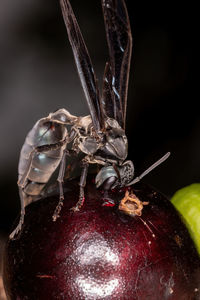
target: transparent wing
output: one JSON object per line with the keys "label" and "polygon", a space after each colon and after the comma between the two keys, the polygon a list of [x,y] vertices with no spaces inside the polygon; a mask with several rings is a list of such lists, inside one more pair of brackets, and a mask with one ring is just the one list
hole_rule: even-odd
{"label": "transparent wing", "polygon": [[78,24],[75,16],[72,9],[69,0],[60,0],[60,3],[64,20],[67,30],[69,39],[73,52],[78,72],[81,82],[86,98],[87,102],[93,122],[94,128],[97,132],[104,127],[104,122],[102,109],[100,100],[99,93],[96,76],[95,76],[91,60],[89,56],[87,48],[84,41]]}
{"label": "transparent wing", "polygon": [[127,98],[130,64],[132,49],[132,40],[131,29],[128,15],[125,3],[123,0],[102,0],[102,5],[107,39],[109,50],[109,57],[110,61],[106,64],[104,76],[103,81],[103,86],[102,101],[105,114],[109,117],[115,118],[123,129],[125,126]]}

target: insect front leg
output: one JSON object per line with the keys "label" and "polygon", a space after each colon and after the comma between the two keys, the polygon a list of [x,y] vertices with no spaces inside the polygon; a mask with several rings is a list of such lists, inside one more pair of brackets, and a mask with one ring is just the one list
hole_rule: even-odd
{"label": "insect front leg", "polygon": [[109,193],[109,192],[116,184],[117,181],[118,183],[120,176],[120,175],[117,168],[116,168],[115,164],[111,164],[113,165],[103,167],[98,173],[95,179],[96,186],[98,189],[101,185],[104,192],[103,200],[104,200],[103,206],[114,206],[115,204],[112,198],[110,198]]}
{"label": "insect front leg", "polygon": [[88,171],[89,163],[87,161],[83,160],[82,163],[83,161],[83,168],[82,170],[79,184],[80,188],[79,196],[79,200],[75,206],[70,209],[74,211],[75,212],[80,210],[80,209],[83,205],[85,199],[84,192],[84,188],[86,184],[87,175]]}
{"label": "insect front leg", "polygon": [[103,184],[104,195],[103,197],[104,203],[101,205],[106,206],[114,206],[115,204],[114,200],[109,196],[109,192],[116,182],[117,180],[118,179],[114,176],[109,176],[111,177],[107,178]]}

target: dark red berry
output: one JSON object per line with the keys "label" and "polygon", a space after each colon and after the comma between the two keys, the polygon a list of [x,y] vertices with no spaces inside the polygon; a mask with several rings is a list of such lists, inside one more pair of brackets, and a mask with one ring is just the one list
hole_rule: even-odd
{"label": "dark red berry", "polygon": [[137,211],[138,207],[136,202],[129,201],[119,202],[125,197],[125,191],[113,190],[108,196],[115,202],[115,206],[109,206],[103,205],[103,194],[95,188],[94,182],[89,179],[85,189],[85,203],[79,212],[74,212],[69,209],[74,206],[78,199],[79,188],[77,179],[65,183],[65,199],[60,218],[56,222],[52,222],[52,216],[58,201],[58,195],[49,197],[40,201],[33,203],[26,208],[25,222],[20,236],[15,240],[8,241],[5,254],[4,279],[7,295],[12,299],[18,300],[31,299],[43,300],[60,299],[70,300],[87,299],[132,300],[136,299],[141,300],[190,300],[200,299],[200,260],[192,241],[182,221],[170,202],[162,195],[146,185],[139,184],[132,187],[132,192],[144,205],[138,215],[131,215],[131,211]]}

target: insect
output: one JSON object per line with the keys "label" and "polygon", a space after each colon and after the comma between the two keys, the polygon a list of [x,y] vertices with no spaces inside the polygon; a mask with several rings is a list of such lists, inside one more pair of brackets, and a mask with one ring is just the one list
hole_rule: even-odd
{"label": "insect", "polygon": [[60,196],[58,204],[53,215],[54,222],[58,217],[63,204],[64,195],[62,185],[64,177],[66,164],[66,157],[71,154],[67,147],[71,142],[71,151],[84,154],[84,158],[81,160],[82,168],[80,179],[80,190],[79,199],[76,206],[71,209],[75,212],[82,207],[84,200],[84,190],[89,164],[97,164],[102,166],[96,177],[96,188],[103,186],[106,192],[115,187],[122,187],[132,185],[138,181],[169,156],[169,152],[138,177],[134,178],[134,167],[132,161],[126,159],[128,152],[128,143],[125,130],[126,111],[128,84],[132,46],[132,38],[130,24],[125,2],[121,0],[101,0],[109,52],[109,59],[105,66],[102,93],[100,94],[96,77],[90,57],[71,6],[69,0],[60,0],[61,8],[69,39],[73,52],[80,79],[89,109],[90,115],[82,117],[73,116],[65,109],[60,109],[39,120],[28,134],[21,151],[18,170],[18,183],[21,202],[21,217],[18,225],[10,236],[11,240],[21,230],[24,220],[25,208],[28,204],[41,198],[41,193],[55,170],[60,165],[58,177]]}

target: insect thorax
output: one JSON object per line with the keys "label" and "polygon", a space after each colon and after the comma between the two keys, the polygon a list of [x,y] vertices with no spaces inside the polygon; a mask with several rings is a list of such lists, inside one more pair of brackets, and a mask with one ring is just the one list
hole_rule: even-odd
{"label": "insect thorax", "polygon": [[78,152],[80,151],[94,158],[89,163],[98,163],[105,164],[105,162],[110,160],[114,161],[118,164],[122,163],[126,159],[127,155],[128,144],[126,136],[124,130],[120,126],[116,120],[109,118],[106,119],[105,123],[105,127],[102,131],[97,134],[94,129],[90,115],[85,117],[80,117],[78,121],[73,128],[77,134],[72,147],[74,151]]}
{"label": "insect thorax", "polygon": [[72,149],[77,153],[81,151],[82,152],[88,155],[93,155],[97,150],[99,146],[98,144],[98,140],[95,133],[90,115],[82,117],[81,118],[80,116],[74,126],[71,128],[76,132],[76,136],[73,142]]}
{"label": "insect thorax", "polygon": [[111,118],[107,118],[105,125],[104,142],[102,146],[98,151],[97,155],[108,159],[115,160],[117,164],[122,164],[125,159],[126,159],[128,152],[128,141],[124,131],[120,126],[117,121]]}

